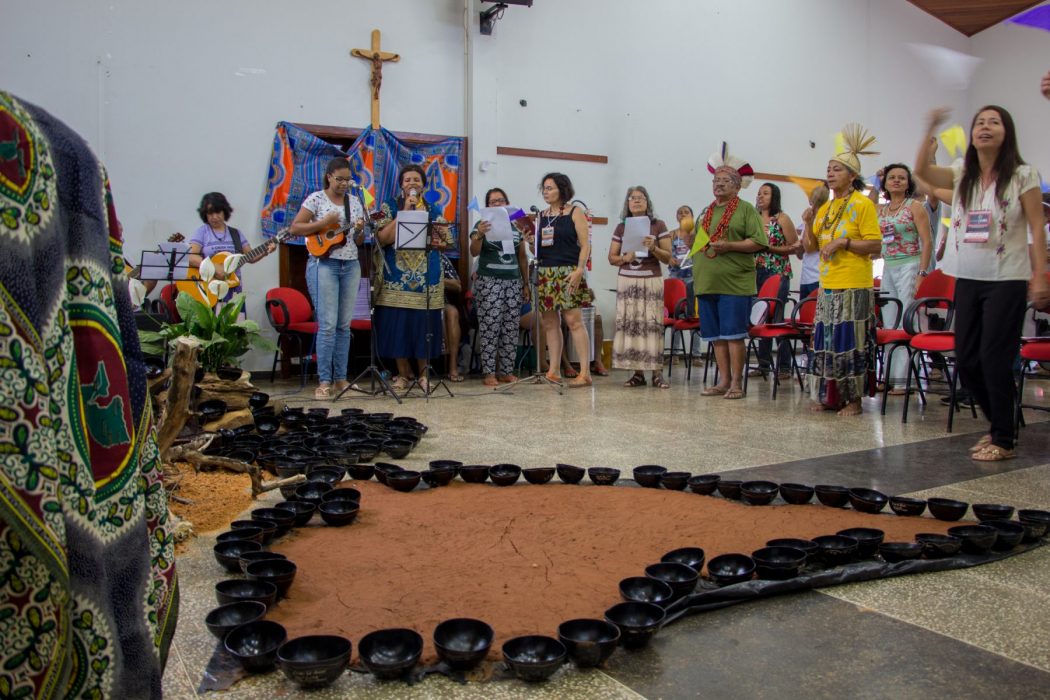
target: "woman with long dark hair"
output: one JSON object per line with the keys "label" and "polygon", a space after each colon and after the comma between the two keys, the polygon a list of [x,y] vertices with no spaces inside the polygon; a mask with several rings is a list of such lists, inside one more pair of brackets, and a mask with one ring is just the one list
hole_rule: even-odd
{"label": "woman with long dark hair", "polygon": [[949,113],[941,108],[928,114],[927,133],[920,144],[914,172],[933,187],[953,189],[951,222],[946,238],[942,270],[957,278],[955,292],[955,354],[960,378],[990,422],[990,432],[971,448],[971,458],[980,461],[999,461],[1014,457],[1016,388],[1012,368],[1017,356],[1027,297],[1040,306],[1050,302],[1046,273],[1046,242],[1039,173],[1021,159],[1013,119],[1005,109],[991,104],[978,110],[970,126],[970,142],[964,157],[946,168],[929,163],[930,140]]}
{"label": "woman with long dark hair", "polygon": [[[774,275],[782,275],[776,298],[781,302],[774,311],[774,321],[783,321],[785,307],[788,297],[792,272],[790,257],[798,249],[798,235],[791,219],[781,208],[781,192],[778,186],[767,181],[759,188],[756,200],[756,208],[759,213],[769,241],[767,248],[755,254],[756,276],[756,286],[759,291],[768,278]],[[763,339],[758,343],[759,375],[773,368],[772,339]],[[791,361],[790,344],[781,342],[778,350],[780,370],[791,376]]]}

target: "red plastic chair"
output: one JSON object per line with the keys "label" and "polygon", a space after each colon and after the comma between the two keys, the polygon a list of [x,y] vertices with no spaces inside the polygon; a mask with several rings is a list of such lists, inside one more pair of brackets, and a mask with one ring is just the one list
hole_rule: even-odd
{"label": "red plastic chair", "polygon": [[179,292],[175,284],[169,283],[162,288],[160,294],[160,300],[162,303],[169,323],[178,323],[182,320],[176,305],[175,300]]}
{"label": "red plastic chair", "polygon": [[[270,325],[278,332],[277,346],[271,371],[271,382],[275,381],[276,367],[281,353],[282,341],[295,344],[300,365],[301,386],[305,386],[309,357],[312,353],[312,345],[316,340],[318,329],[318,323],[313,317],[313,310],[307,297],[297,290],[292,288],[279,287],[267,291],[265,309]],[[307,346],[305,342],[309,335],[311,345]],[[303,348],[309,348],[305,354]]]}
{"label": "red plastic chair", "polygon": [[[679,308],[687,297],[687,289],[685,284],[682,280],[675,278],[664,278],[664,301],[665,313],[663,322],[665,334],[665,352],[673,356],[674,348],[674,336],[673,329],[674,323],[679,314]],[[668,329],[672,329],[671,346],[666,346],[666,335]]]}
{"label": "red plastic chair", "polygon": [[[793,309],[789,320],[785,322],[769,322],[753,326],[749,331],[750,336],[745,366],[749,364],[750,354],[755,342],[760,339],[769,338],[777,341],[778,345],[776,364],[774,368],[774,378],[772,398],[776,400],[779,384],[779,344],[786,342],[791,345],[791,369],[801,389],[805,389],[801,369],[795,359],[797,352],[795,343],[801,343],[803,348],[808,347],[814,324],[818,290],[813,291],[806,297],[798,302]],[[745,391],[748,380],[745,372]]]}
{"label": "red plastic chair", "polygon": [[751,354],[753,350],[757,353],[757,342],[764,339],[777,340],[776,352],[777,356],[773,370],[774,377],[772,398],[776,398],[778,384],[779,366],[779,351],[781,339],[786,336],[790,335],[794,332],[787,324],[774,321],[778,308],[784,303],[777,297],[782,281],[782,275],[773,275],[766,279],[758,291],[758,295],[751,303],[752,314],[759,303],[765,307],[759,320],[748,328],[749,337],[746,351],[744,371],[744,389],[746,393],[748,382],[748,376],[752,369],[762,369],[750,365]]}

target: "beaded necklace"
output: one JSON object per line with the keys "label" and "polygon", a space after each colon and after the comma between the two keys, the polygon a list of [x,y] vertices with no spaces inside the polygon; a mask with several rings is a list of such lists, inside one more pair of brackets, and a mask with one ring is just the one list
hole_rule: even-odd
{"label": "beaded necklace", "polygon": [[823,233],[830,231],[833,238],[834,233],[848,205],[853,193],[852,191],[845,197],[843,202],[830,226],[828,225],[828,221],[831,210],[831,204],[829,204],[825,214],[820,224],[817,228],[817,235],[818,241]]}
{"label": "beaded necklace", "polygon": [[[704,255],[711,259],[717,257],[717,252],[712,253],[710,246],[711,244],[724,238],[728,230],[729,224],[736,210],[740,200],[739,197],[734,197],[726,206],[724,211],[714,232],[709,234],[709,243],[703,248]],[[705,231],[710,231],[710,226],[713,219],[713,211],[718,202],[717,201],[710,204],[705,211],[702,221],[702,226]]]}

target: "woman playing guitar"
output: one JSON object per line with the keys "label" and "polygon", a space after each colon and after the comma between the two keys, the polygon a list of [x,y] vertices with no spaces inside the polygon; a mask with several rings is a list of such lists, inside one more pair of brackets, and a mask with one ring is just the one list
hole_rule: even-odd
{"label": "woman playing guitar", "polygon": [[[210,258],[222,253],[252,255],[248,262],[255,262],[270,253],[275,248],[276,242],[270,241],[259,249],[253,250],[237,229],[228,226],[227,223],[233,211],[225,196],[217,191],[203,195],[198,211],[199,216],[204,224],[195,231],[190,239],[189,263],[191,267],[199,267],[205,258]],[[216,263],[215,277],[222,280],[226,277],[221,261],[212,261]],[[239,280],[231,279],[231,294],[240,290]]]}
{"label": "woman playing guitar", "polygon": [[337,157],[329,160],[324,177],[324,189],[310,194],[304,201],[290,228],[293,235],[304,236],[311,255],[307,268],[307,282],[318,319],[317,356],[319,384],[315,391],[315,399],[329,399],[333,389],[340,393],[347,385],[347,366],[351,339],[350,328],[361,275],[357,243],[363,232],[365,212],[360,198],[349,194],[352,180],[349,164],[346,158]]}

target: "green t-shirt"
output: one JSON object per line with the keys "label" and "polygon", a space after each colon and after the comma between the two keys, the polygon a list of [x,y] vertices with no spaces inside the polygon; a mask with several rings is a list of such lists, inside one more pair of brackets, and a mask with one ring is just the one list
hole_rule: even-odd
{"label": "green t-shirt", "polygon": [[[693,256],[695,294],[721,294],[743,296],[753,296],[757,294],[754,254],[733,252],[720,254],[712,258],[700,250]],[[750,203],[741,199],[729,223],[725,238],[729,242],[752,240],[764,247],[768,246],[768,239],[763,227],[759,213]],[[725,206],[714,206],[708,236],[714,233],[725,210]],[[697,232],[703,219],[702,214],[697,220]]]}

